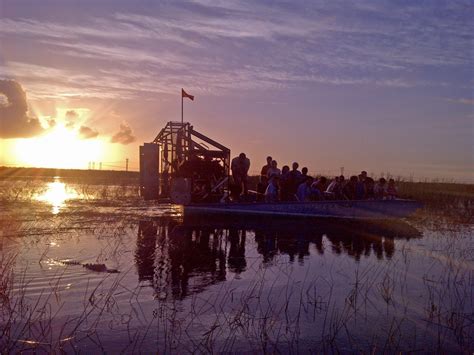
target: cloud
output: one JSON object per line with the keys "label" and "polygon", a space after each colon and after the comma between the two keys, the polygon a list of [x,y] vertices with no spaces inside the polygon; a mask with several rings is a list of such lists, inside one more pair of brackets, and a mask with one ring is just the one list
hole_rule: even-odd
{"label": "cloud", "polygon": [[72,110],[68,110],[65,115],[66,120],[66,124],[65,127],[68,128],[73,128],[75,125],[79,116],[79,115],[76,111]]}
{"label": "cloud", "polygon": [[115,134],[111,137],[111,142],[114,143],[118,143],[126,145],[131,143],[135,141],[136,139],[132,130],[129,125],[125,122],[123,122],[120,126],[120,131]]}
{"label": "cloud", "polygon": [[29,116],[28,111],[28,107],[26,98],[26,94],[21,85],[17,82],[13,80],[0,80],[0,95],[4,96],[3,102],[0,106],[0,138],[25,138],[37,135],[43,132],[44,130],[41,126],[40,122],[37,118]]}
{"label": "cloud", "polygon": [[474,105],[474,98],[459,98],[455,99],[453,98],[449,98],[445,100],[447,101],[460,104],[470,105]]}
{"label": "cloud", "polygon": [[143,97],[144,92],[149,94],[174,92],[185,83],[196,92],[224,94],[237,90],[266,89],[300,87],[304,84],[369,85],[380,87],[439,87],[446,79],[449,85],[459,87],[464,72],[472,67],[472,56],[469,50],[473,42],[472,9],[467,2],[436,4],[425,3],[402,7],[386,2],[359,1],[353,4],[337,2],[294,2],[291,7],[282,3],[275,3],[271,6],[253,1],[230,1],[195,0],[184,4],[169,2],[159,5],[159,11],[150,10],[146,15],[122,10],[88,16],[78,10],[78,22],[69,23],[60,20],[29,18],[0,18],[0,36],[8,48],[21,47],[16,43],[38,45],[39,57],[54,55],[58,63],[69,63],[65,66],[50,67],[17,62],[22,57],[10,53],[6,73],[13,73],[39,98],[78,98],[123,99]]}
{"label": "cloud", "polygon": [[82,139],[90,139],[95,138],[99,135],[98,131],[86,126],[81,126],[79,130],[79,134]]}

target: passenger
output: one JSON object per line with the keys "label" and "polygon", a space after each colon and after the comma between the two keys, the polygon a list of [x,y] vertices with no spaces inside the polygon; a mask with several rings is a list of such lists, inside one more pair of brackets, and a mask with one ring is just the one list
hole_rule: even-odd
{"label": "passenger", "polygon": [[339,181],[339,177],[336,176],[330,183],[327,188],[325,192],[330,193],[334,193],[337,185],[338,185]]}
{"label": "passenger", "polygon": [[362,175],[362,181],[363,179],[364,183],[367,178],[367,171],[362,171],[360,175],[358,176],[361,177]]}
{"label": "passenger", "polygon": [[374,195],[376,199],[383,199],[385,198],[387,193],[386,190],[386,181],[384,178],[380,178],[378,182],[374,187]]}
{"label": "passenger", "polygon": [[365,179],[363,174],[361,174],[358,176],[358,180],[356,184],[355,197],[355,199],[360,200],[365,198],[366,196],[365,183]]}
{"label": "passenger", "polygon": [[235,192],[239,191],[239,196],[242,191],[245,196],[248,194],[248,173],[250,166],[250,160],[246,157],[245,153],[241,153],[239,156],[234,158],[231,163],[232,176],[235,184],[236,188]]}
{"label": "passenger", "polygon": [[302,173],[300,179],[300,183],[305,182],[309,176],[308,175],[308,169],[307,167],[303,167],[302,169]]}
{"label": "passenger", "polygon": [[281,171],[277,166],[277,161],[273,160],[271,163],[271,167],[267,170],[267,176],[268,178],[273,175],[281,176]]}
{"label": "passenger", "polygon": [[300,184],[297,190],[296,196],[298,201],[303,202],[309,201],[311,200],[312,192],[311,186],[314,180],[312,177],[308,176],[304,182]]}
{"label": "passenger", "polygon": [[339,177],[336,176],[329,184],[324,192],[324,195],[325,199],[329,199],[334,200],[335,198],[335,192],[336,188],[339,183]]}
{"label": "passenger", "polygon": [[299,165],[297,162],[293,162],[292,167],[292,169],[289,173],[289,180],[290,196],[294,196],[296,194],[298,187],[301,182],[301,173],[298,169]]}
{"label": "passenger", "polygon": [[262,201],[268,184],[268,178],[267,174],[268,170],[271,166],[272,158],[273,157],[269,156],[265,159],[267,160],[267,164],[262,167],[260,175],[260,180],[257,185],[257,194],[258,192],[257,199]]}
{"label": "passenger", "polygon": [[274,174],[270,176],[269,182],[265,192],[265,202],[270,203],[278,202],[279,198],[279,176],[275,174]]}
{"label": "passenger", "polygon": [[271,166],[272,158],[273,157],[269,156],[266,158],[267,164],[262,167],[260,175],[260,182],[265,185],[268,183],[268,178],[267,174],[268,170]]}
{"label": "passenger", "polygon": [[344,198],[343,190],[345,186],[346,183],[344,175],[340,175],[338,179],[338,183],[335,188],[334,191],[335,196],[336,200],[343,200]]}
{"label": "passenger", "polygon": [[396,185],[395,187],[395,183],[394,179],[389,179],[388,185],[386,190],[387,198],[390,199],[394,199],[398,197],[398,191]]}
{"label": "passenger", "polygon": [[280,200],[283,201],[291,201],[291,195],[292,197],[290,182],[290,170],[289,166],[285,165],[284,167],[283,165],[280,181]]}
{"label": "passenger", "polygon": [[327,178],[323,176],[322,176],[314,182],[311,186],[312,190],[312,199],[315,200],[323,200],[324,198],[324,193],[326,189],[327,185]]}
{"label": "passenger", "polygon": [[374,191],[374,187],[375,183],[373,179],[371,177],[367,177],[365,180],[365,186],[366,194],[365,198],[368,199],[373,199],[375,198]]}
{"label": "passenger", "polygon": [[358,181],[358,177],[356,176],[351,176],[350,179],[345,185],[342,192],[343,194],[344,199],[351,200],[357,199],[356,198],[356,186]]}

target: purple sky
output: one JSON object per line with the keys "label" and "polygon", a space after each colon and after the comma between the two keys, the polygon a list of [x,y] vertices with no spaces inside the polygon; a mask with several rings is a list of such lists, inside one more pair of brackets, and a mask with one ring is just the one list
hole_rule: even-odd
{"label": "purple sky", "polygon": [[26,92],[29,111],[22,119],[39,117],[44,127],[35,132],[31,123],[13,124],[11,111],[0,111],[0,164],[16,165],[12,147],[16,138],[44,134],[45,120],[67,123],[75,119],[81,139],[101,139],[107,142],[102,162],[112,165],[129,158],[132,169],[138,166],[138,144],[152,140],[167,121],[180,119],[180,87],[195,96],[195,102],[185,101],[185,120],[192,122],[197,129],[228,146],[234,156],[244,150],[252,161],[251,172],[258,171],[269,153],[282,165],[297,161],[309,167],[311,173],[336,174],[343,165],[347,174],[366,170],[378,175],[382,172],[414,178],[442,178],[474,182],[474,5],[473,1],[419,2],[406,1],[308,2],[205,1],[14,1],[0,0],[0,79],[14,79]]}

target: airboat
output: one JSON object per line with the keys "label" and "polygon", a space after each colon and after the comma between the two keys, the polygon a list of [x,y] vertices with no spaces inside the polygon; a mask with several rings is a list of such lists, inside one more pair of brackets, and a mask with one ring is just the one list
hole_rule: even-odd
{"label": "airboat", "polygon": [[369,220],[397,219],[407,217],[421,207],[420,202],[404,199],[382,200],[346,200],[336,201],[332,200],[308,202],[287,202],[267,203],[259,201],[245,202],[235,202],[227,198],[230,185],[230,149],[198,131],[189,122],[168,122],[151,143],[140,145],[140,192],[145,200],[155,200],[159,203],[169,203],[183,206],[184,215],[203,216],[235,216],[244,218],[250,216],[256,217],[261,216],[279,218],[319,218]]}

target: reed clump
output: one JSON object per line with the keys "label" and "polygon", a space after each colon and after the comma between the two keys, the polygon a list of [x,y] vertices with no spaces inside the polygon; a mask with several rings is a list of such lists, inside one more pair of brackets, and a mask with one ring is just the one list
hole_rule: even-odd
{"label": "reed clump", "polygon": [[399,188],[399,197],[404,198],[413,199],[423,203],[425,211],[429,214],[431,219],[433,215],[446,219],[451,220],[456,223],[470,224],[474,223],[474,185],[470,184],[445,183],[433,182],[411,182],[399,181],[397,184]]}

